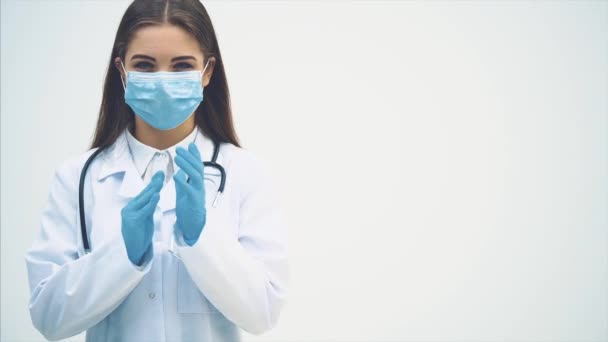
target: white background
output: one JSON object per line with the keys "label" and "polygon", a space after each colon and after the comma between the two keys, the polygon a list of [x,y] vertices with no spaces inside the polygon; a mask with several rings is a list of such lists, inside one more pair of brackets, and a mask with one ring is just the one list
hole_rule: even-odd
{"label": "white background", "polygon": [[[244,146],[268,160],[275,172],[289,220],[292,282],[290,299],[275,330],[252,340],[303,341],[351,340],[518,341],[608,341],[608,1],[429,1],[215,1],[206,3],[217,32],[232,96],[237,131]],[[1,338],[3,342],[43,340],[31,324],[27,307],[29,295],[23,254],[34,238],[54,168],[65,159],[86,150],[92,136],[101,98],[102,83],[117,27],[129,1],[28,1],[2,0],[1,43]]]}

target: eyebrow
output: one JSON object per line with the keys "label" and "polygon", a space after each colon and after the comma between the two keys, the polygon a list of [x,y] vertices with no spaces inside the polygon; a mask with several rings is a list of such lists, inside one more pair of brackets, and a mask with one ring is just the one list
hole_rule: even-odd
{"label": "eyebrow", "polygon": [[[141,54],[135,54],[137,55],[133,55],[131,59],[132,60],[137,58],[150,60],[156,62],[156,59],[150,56]],[[171,59],[171,63],[172,62],[180,60],[186,60],[191,59],[195,61],[196,61],[196,58],[193,56],[179,56]]]}

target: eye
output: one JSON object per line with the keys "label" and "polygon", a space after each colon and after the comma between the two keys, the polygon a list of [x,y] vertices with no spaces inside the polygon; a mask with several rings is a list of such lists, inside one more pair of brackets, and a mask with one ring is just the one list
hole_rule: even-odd
{"label": "eye", "polygon": [[153,66],[152,64],[148,62],[143,62],[143,61],[135,64],[135,68],[137,69],[144,70],[148,70],[152,68]]}
{"label": "eye", "polygon": [[174,67],[179,70],[191,69],[193,66],[191,64],[184,62],[180,62],[182,63],[177,63]]}

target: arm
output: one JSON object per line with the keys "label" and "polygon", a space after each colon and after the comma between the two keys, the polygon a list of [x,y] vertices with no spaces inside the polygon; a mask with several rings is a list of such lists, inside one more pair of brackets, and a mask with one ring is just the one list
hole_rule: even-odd
{"label": "arm", "polygon": [[118,306],[149,270],[153,253],[152,247],[147,251],[142,266],[133,265],[128,258],[125,245],[119,233],[104,245],[97,246],[88,254],[79,257],[80,233],[77,219],[78,211],[77,203],[78,197],[79,168],[73,160],[65,163],[57,169],[51,183],[47,203],[43,211],[39,233],[25,255],[30,291],[29,311],[34,326],[49,340],[57,340],[75,335],[98,323]]}
{"label": "arm", "polygon": [[[287,230],[270,173],[257,160],[248,158],[246,165],[235,166],[232,172],[233,182],[238,178],[245,179],[239,184],[242,195],[240,204],[238,240],[223,224],[216,208],[207,208],[207,221],[196,243],[190,246],[185,243],[181,234],[177,235],[176,241],[180,255],[192,279],[209,300],[229,319],[246,331],[255,334],[260,334],[272,328],[276,325],[280,312],[286,301],[289,276],[287,256]],[[242,172],[247,177],[236,177],[236,172]]]}

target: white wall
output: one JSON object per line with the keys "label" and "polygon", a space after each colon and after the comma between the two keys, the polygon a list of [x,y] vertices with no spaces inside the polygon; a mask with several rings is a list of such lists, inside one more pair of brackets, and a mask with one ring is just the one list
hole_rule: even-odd
{"label": "white wall", "polygon": [[[245,145],[270,161],[278,178],[290,223],[292,282],[291,298],[275,331],[250,340],[303,341],[352,340],[533,341],[608,341],[608,3],[603,1],[499,1],[495,2],[395,1],[215,1],[206,3],[217,31],[228,74],[238,132]],[[1,43],[1,296],[1,341],[29,341],[42,339],[31,324],[27,310],[28,290],[23,254],[35,235],[54,167],[63,160],[85,150],[92,135],[101,96],[102,81],[117,26],[128,1],[28,1],[2,0]]]}

